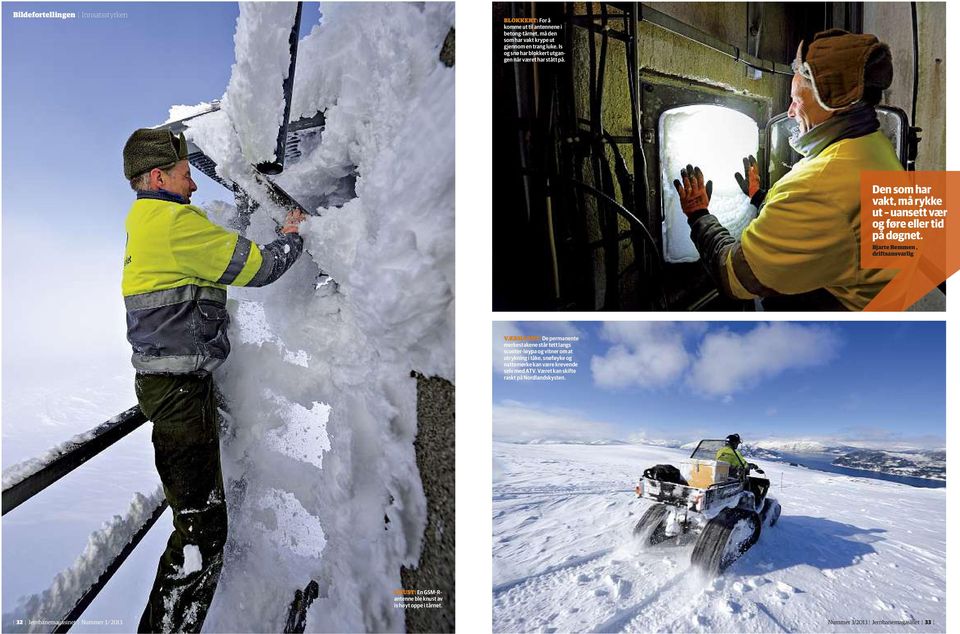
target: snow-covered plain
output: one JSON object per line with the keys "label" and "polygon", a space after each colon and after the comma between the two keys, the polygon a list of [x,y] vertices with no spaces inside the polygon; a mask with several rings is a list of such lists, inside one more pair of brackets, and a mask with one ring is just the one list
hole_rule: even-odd
{"label": "snow-covered plain", "polygon": [[[494,442],[493,531],[493,631],[630,632],[753,632],[946,631],[946,518],[945,489],[926,489],[866,478],[854,478],[757,460],[771,480],[771,494],[784,508],[778,525],[764,531],[758,543],[721,576],[708,580],[689,566],[692,540],[643,548],[632,538],[632,529],[651,502],[637,499],[633,489],[643,468],[662,463],[676,464],[690,453],[684,450],[650,446],[522,445]],[[829,623],[865,619],[866,626]],[[874,620],[902,623],[876,624]]]}

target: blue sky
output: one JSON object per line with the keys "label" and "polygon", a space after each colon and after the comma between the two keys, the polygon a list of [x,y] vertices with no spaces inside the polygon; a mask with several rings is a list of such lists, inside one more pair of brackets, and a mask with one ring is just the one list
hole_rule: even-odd
{"label": "blue sky", "polygon": [[[166,120],[170,105],[199,103],[220,97],[226,88],[233,60],[233,35],[239,10],[235,3],[106,4],[20,3],[3,5],[3,210],[5,230],[36,222],[53,223],[92,243],[123,244],[123,218],[133,196],[122,174],[122,146],[135,128],[156,125]],[[13,10],[126,12],[127,19],[76,19],[72,20],[12,19]],[[215,185],[208,180],[201,185],[201,194],[212,195]]]}
{"label": "blue sky", "polygon": [[494,433],[496,438],[518,440],[546,437],[587,440],[596,438],[689,440],[738,433],[746,439],[823,438],[870,442],[903,441],[927,446],[943,444],[945,433],[945,328],[942,322],[856,322],[499,322],[494,324],[494,362],[497,366],[499,344],[504,334],[546,335],[577,334],[578,374],[563,382],[505,381],[499,368],[494,368]]}
{"label": "blue sky", "polygon": [[[193,104],[221,97],[226,88],[234,59],[233,35],[239,10],[237,3],[165,3],[5,3],[2,10],[3,44],[3,209],[5,228],[35,223],[38,217],[69,229],[71,234],[99,243],[122,241],[122,219],[133,195],[122,176],[122,147],[132,130],[165,122],[170,105]],[[12,19],[13,11],[126,12],[126,19]],[[231,198],[221,186],[204,178],[195,200]],[[318,4],[306,4],[301,33],[307,32],[318,19]]]}
{"label": "blue sky", "polygon": [[[122,147],[134,129],[163,123],[171,105],[191,105],[223,96],[235,58],[233,38],[239,9],[237,3],[17,3],[2,5],[2,173],[4,336],[4,365],[16,359],[40,361],[72,354],[82,357],[127,349],[119,288],[124,239],[123,222],[134,196],[122,174]],[[199,189],[192,202],[199,204],[218,199],[232,202],[232,194],[194,169]],[[78,13],[77,20],[13,19],[13,11],[68,11]],[[319,21],[319,4],[309,3],[304,6],[301,36]],[[126,12],[126,19],[81,19],[83,12]],[[47,333],[85,333],[66,348]]]}

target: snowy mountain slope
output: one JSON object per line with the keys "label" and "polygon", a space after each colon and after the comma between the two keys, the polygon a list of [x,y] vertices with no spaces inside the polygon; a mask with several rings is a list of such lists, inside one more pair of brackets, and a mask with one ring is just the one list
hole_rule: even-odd
{"label": "snowy mountain slope", "polygon": [[815,440],[791,440],[787,441],[767,440],[761,440],[753,442],[744,443],[744,447],[755,447],[761,449],[776,451],[796,453],[819,453],[831,451],[831,446],[821,441]]}
{"label": "snowy mountain slope", "polygon": [[945,489],[924,489],[870,479],[847,477],[772,463],[760,463],[772,481],[772,494],[784,507],[779,524],[763,533],[759,542],[722,576],[708,581],[689,567],[692,540],[642,549],[632,538],[632,528],[650,503],[637,499],[632,489],[641,470],[656,463],[675,463],[688,455],[684,450],[645,446],[519,445],[494,442],[493,593],[493,631],[697,631],[720,632],[783,631],[850,631],[851,626],[829,623],[854,619],[920,622],[867,626],[864,631],[945,631]]}
{"label": "snowy mountain slope", "polygon": [[783,441],[762,440],[755,443],[744,443],[739,449],[745,457],[793,462],[795,456],[829,461],[833,465],[902,476],[940,480],[946,480],[946,452],[942,449],[928,449],[904,446],[894,442],[886,446],[872,447],[858,446],[847,444],[805,440]]}

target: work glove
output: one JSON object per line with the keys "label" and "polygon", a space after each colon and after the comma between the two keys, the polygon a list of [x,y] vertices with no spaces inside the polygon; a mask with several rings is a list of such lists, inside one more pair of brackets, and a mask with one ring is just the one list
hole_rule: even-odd
{"label": "work glove", "polygon": [[748,465],[747,465],[749,469],[757,472],[763,475],[764,471],[758,467],[755,463],[748,463]]}
{"label": "work glove", "polygon": [[306,219],[306,215],[300,209],[296,209],[289,212],[286,216],[281,229],[281,234],[295,233],[299,233],[299,226],[302,221]]}
{"label": "work glove", "polygon": [[754,156],[743,157],[744,173],[743,177],[739,172],[734,174],[739,186],[745,195],[749,197],[751,202],[755,207],[759,208],[763,201],[766,195],[766,190],[761,189],[757,162]]}
{"label": "work glove", "polygon": [[673,183],[679,195],[682,210],[685,215],[690,216],[698,212],[707,210],[712,193],[713,185],[711,180],[704,185],[704,177],[699,167],[694,167],[689,164],[681,172],[681,180],[675,179]]}

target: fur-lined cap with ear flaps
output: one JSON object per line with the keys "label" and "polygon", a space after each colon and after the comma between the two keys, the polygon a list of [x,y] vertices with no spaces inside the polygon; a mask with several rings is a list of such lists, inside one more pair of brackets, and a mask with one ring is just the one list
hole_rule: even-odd
{"label": "fur-lined cap with ear flaps", "polygon": [[816,34],[810,43],[803,41],[799,45],[794,65],[797,72],[812,81],[815,95],[821,107],[829,111],[840,110],[855,104],[863,98],[865,88],[887,89],[892,82],[893,74],[892,59],[889,47],[870,34],[853,34],[840,29],[830,29]]}
{"label": "fur-lined cap with ear flaps", "polygon": [[135,131],[129,138],[123,150],[124,175],[129,180],[156,167],[160,167],[183,160],[187,159],[188,155],[187,143],[183,133],[178,136],[165,129],[149,129],[143,128]]}

